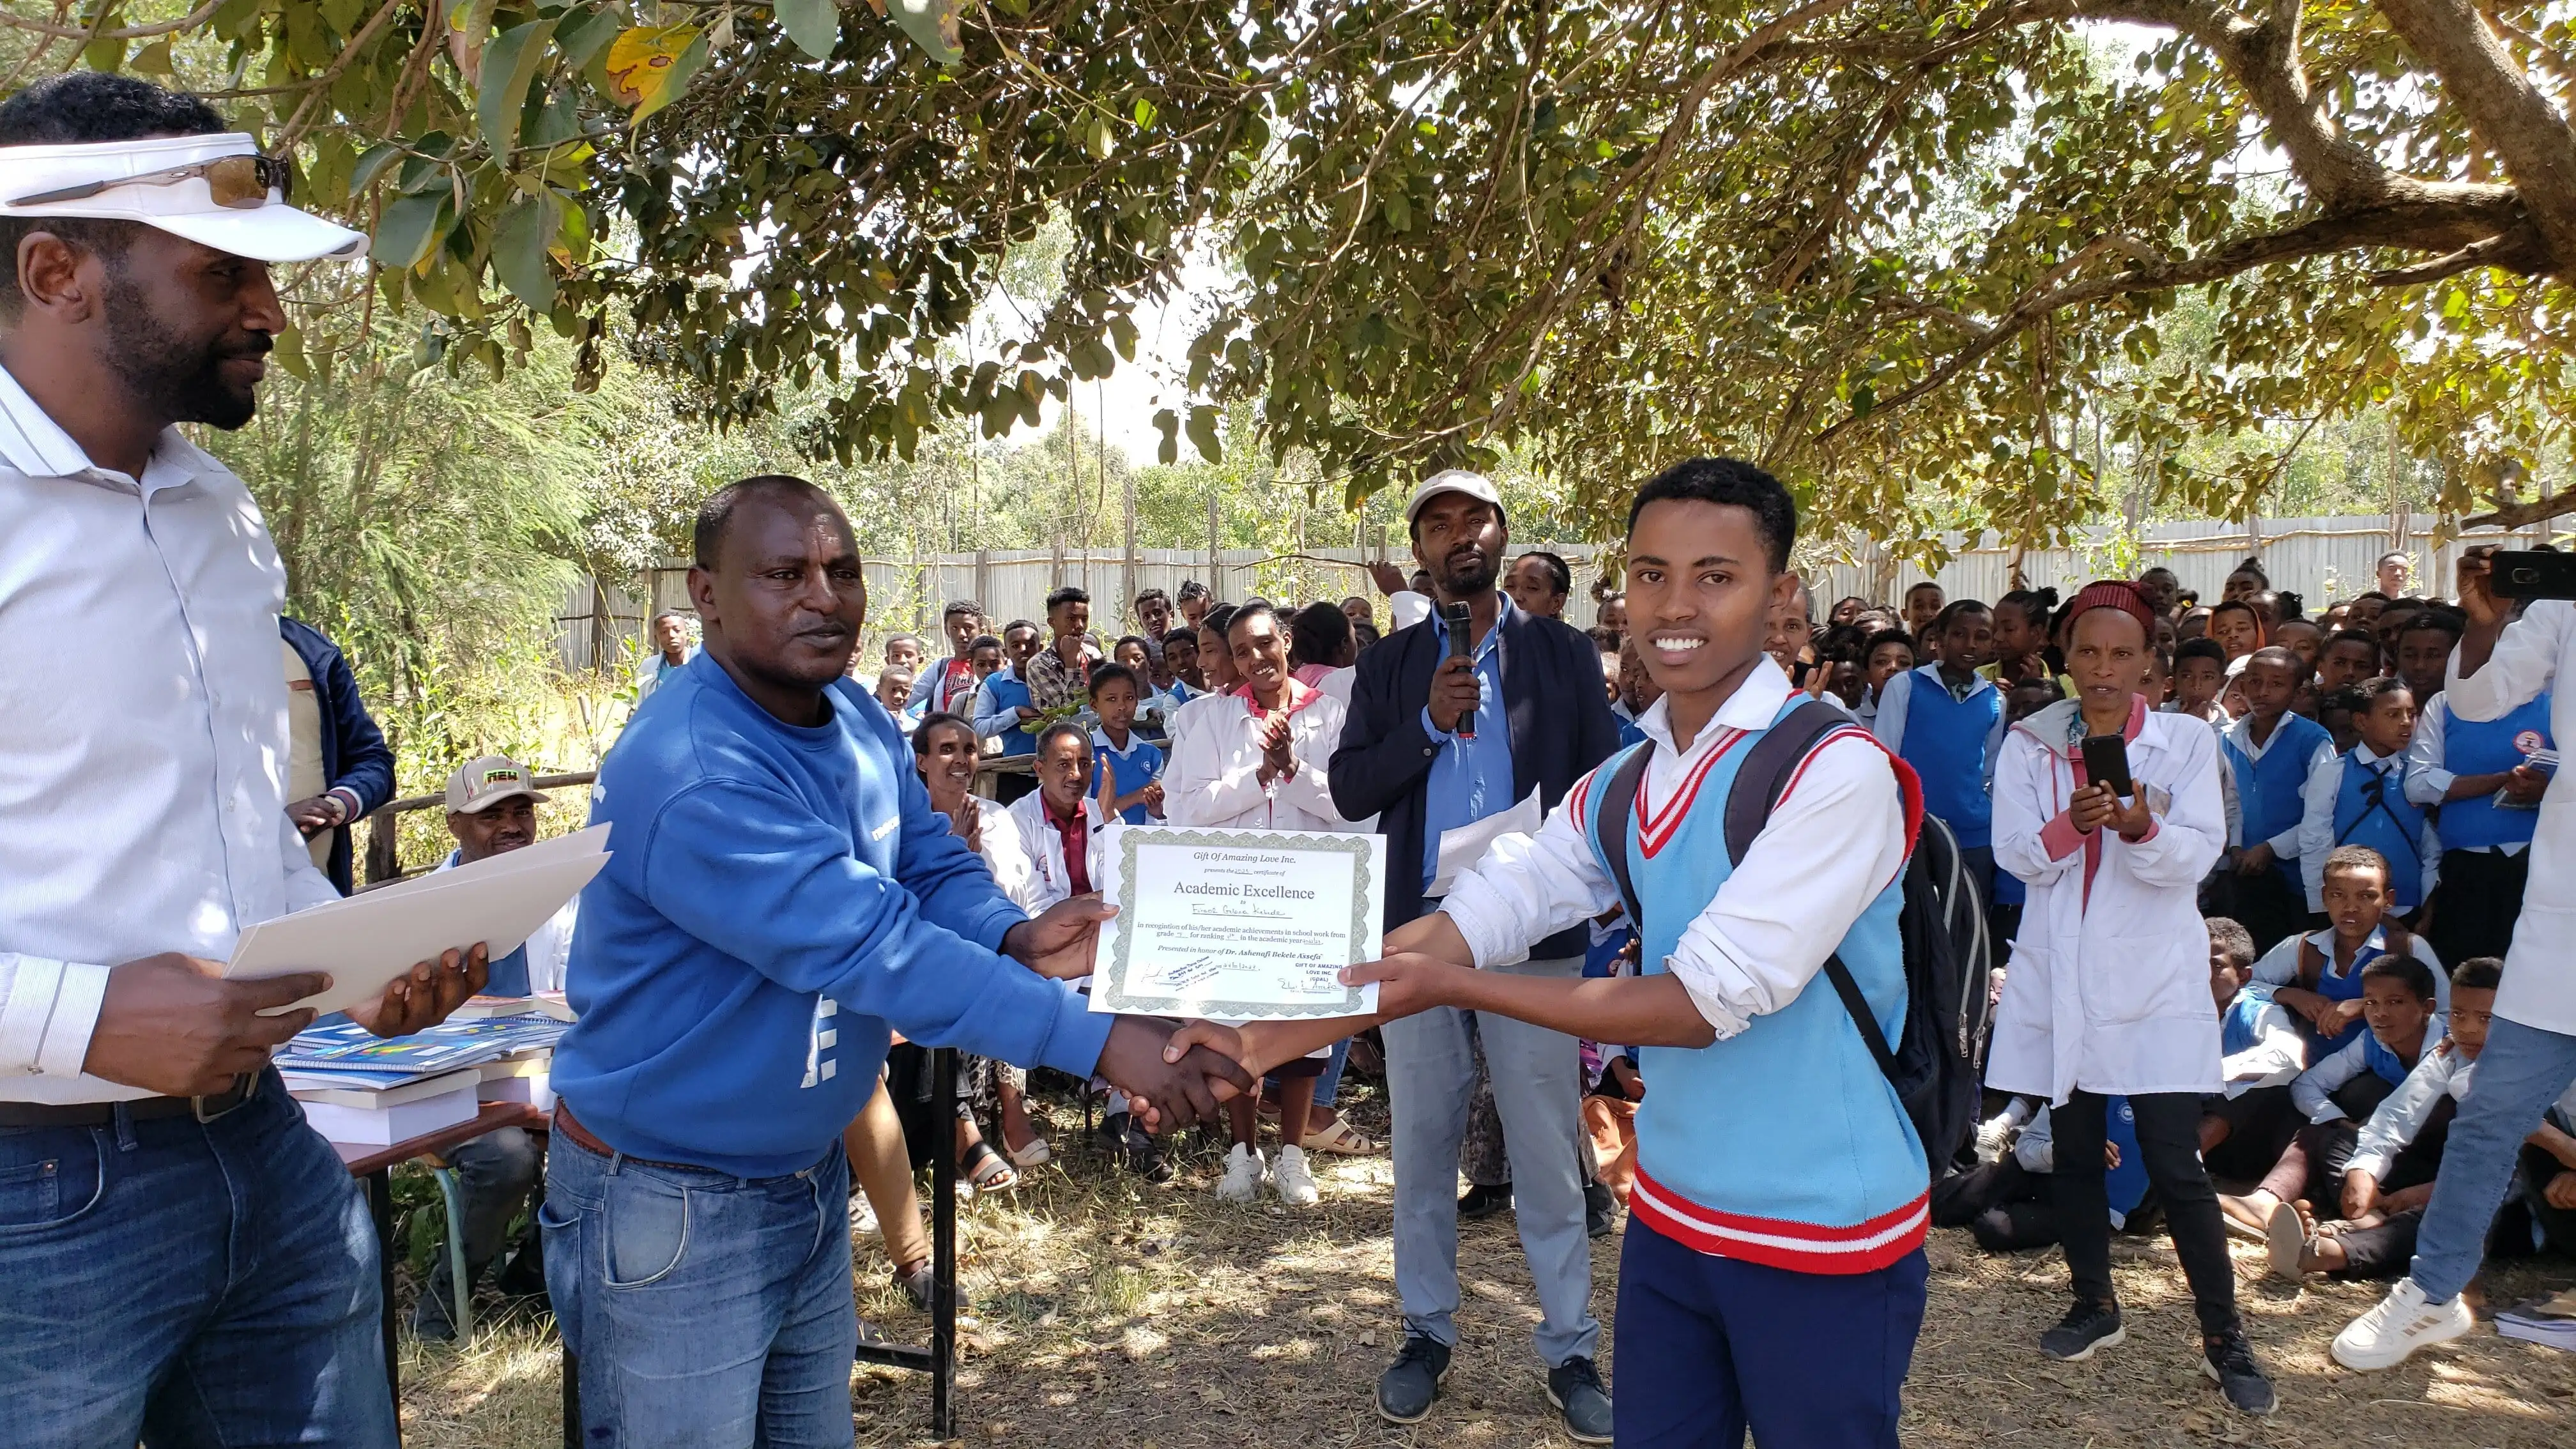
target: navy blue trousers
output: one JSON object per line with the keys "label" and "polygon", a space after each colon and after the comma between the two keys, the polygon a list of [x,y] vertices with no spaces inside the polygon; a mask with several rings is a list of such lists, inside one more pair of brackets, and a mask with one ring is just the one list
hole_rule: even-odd
{"label": "navy blue trousers", "polygon": [[1928,1265],[1920,1249],[1882,1270],[1856,1275],[1809,1274],[1710,1256],[1666,1238],[1632,1215],[1625,1231],[1615,1330],[1614,1436],[1620,1449],[1742,1449],[1748,1429],[1762,1449],[1896,1449],[1901,1392],[1925,1309]]}

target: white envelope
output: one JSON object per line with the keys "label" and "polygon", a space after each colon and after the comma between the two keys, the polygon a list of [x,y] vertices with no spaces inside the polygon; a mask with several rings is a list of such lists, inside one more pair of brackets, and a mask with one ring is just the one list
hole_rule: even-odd
{"label": "white envelope", "polygon": [[1545,822],[1535,786],[1530,794],[1506,811],[1443,832],[1438,843],[1434,879],[1424,894],[1434,898],[1446,897],[1458,876],[1471,872],[1495,840],[1507,834],[1536,834]]}
{"label": "white envelope", "polygon": [[[465,867],[422,879],[414,889],[373,892],[254,925],[242,934],[224,973],[228,978],[263,979],[308,970],[326,971],[334,978],[331,989],[292,1004],[326,1013],[371,1000],[419,962],[483,942],[495,960],[516,949],[603,868],[609,856],[593,848],[576,853],[558,851],[524,866],[487,870]],[[477,865],[519,860],[543,848],[531,847]]]}

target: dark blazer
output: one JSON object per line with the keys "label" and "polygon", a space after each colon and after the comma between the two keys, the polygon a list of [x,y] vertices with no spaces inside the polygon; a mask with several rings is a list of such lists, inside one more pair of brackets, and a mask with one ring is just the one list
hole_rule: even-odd
{"label": "dark blazer", "polygon": [[[296,619],[280,615],[281,637],[300,657],[312,679],[322,725],[320,742],[326,789],[347,788],[361,800],[361,817],[393,799],[396,758],[363,705],[353,674],[339,648],[317,629]],[[326,873],[344,896],[353,890],[352,821],[335,830]]]}
{"label": "dark blazer", "polygon": [[[1391,930],[1424,914],[1421,880],[1425,857],[1425,783],[1439,745],[1422,727],[1430,683],[1446,652],[1438,632],[1421,623],[1383,638],[1359,658],[1342,739],[1329,764],[1331,794],[1340,813],[1353,820],[1376,814],[1388,842],[1385,927]],[[1599,650],[1590,638],[1566,624],[1514,611],[1497,645],[1514,770],[1514,800],[1538,788],[1543,809],[1553,810],[1575,783],[1618,749],[1619,729],[1607,701]],[[1580,957],[1589,945],[1586,930],[1579,925],[1532,947],[1538,958]]]}

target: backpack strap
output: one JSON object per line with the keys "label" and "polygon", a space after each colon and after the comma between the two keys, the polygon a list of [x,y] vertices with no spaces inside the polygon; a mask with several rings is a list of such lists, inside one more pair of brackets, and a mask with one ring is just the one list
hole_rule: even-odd
{"label": "backpack strap", "polygon": [[1643,940],[1642,912],[1628,855],[1629,825],[1634,813],[1634,805],[1653,747],[1651,742],[1628,751],[1608,778],[1597,814],[1596,832],[1603,858],[1614,880],[1631,923]]}
{"label": "backpack strap", "polygon": [[2325,956],[2305,933],[2299,939],[2295,984],[2304,989],[2314,991],[2321,980],[2325,964]]}

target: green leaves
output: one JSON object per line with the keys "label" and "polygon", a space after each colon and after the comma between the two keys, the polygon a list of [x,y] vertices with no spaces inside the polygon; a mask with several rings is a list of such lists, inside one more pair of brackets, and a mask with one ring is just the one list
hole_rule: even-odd
{"label": "green leaves", "polygon": [[816,60],[829,61],[840,38],[840,21],[836,0],[776,0],[775,11],[781,26],[797,47]]}
{"label": "green leaves", "polygon": [[480,131],[496,158],[506,158],[516,144],[522,111],[530,85],[544,57],[545,46],[555,31],[557,19],[549,17],[520,24],[502,32],[485,49],[476,110]]}
{"label": "green leaves", "polygon": [[557,291],[547,256],[559,229],[554,201],[543,193],[511,201],[494,230],[491,261],[496,275],[506,288],[536,313],[551,311]]}
{"label": "green leaves", "polygon": [[1203,459],[1211,464],[1223,462],[1223,451],[1219,434],[1220,410],[1214,406],[1202,405],[1191,408],[1186,425],[1188,437]]}
{"label": "green leaves", "polygon": [[387,204],[370,244],[370,256],[377,264],[397,270],[407,270],[417,266],[426,258],[438,238],[437,224],[450,199],[444,193],[401,194]]}

